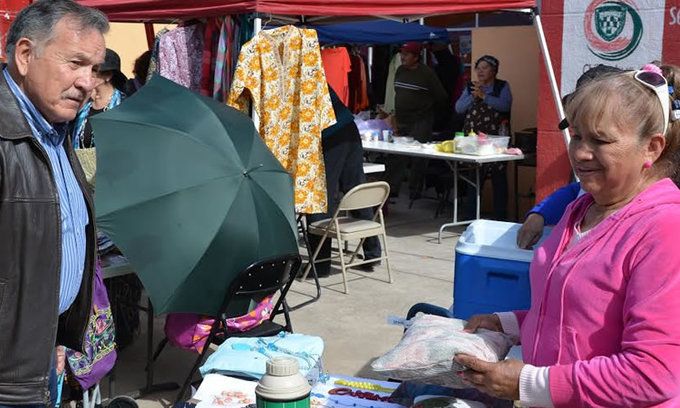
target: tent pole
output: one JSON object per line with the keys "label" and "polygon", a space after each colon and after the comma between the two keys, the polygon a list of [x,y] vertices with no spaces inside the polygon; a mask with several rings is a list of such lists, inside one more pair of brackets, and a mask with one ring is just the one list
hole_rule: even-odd
{"label": "tent pole", "polygon": [[[555,105],[557,108],[559,121],[561,121],[565,118],[565,114],[555,75],[543,28],[541,21],[540,15],[534,13],[534,25],[537,32],[539,43],[546,67]],[[568,149],[570,139],[570,135],[568,129],[562,130],[565,143]]]}
{"label": "tent pole", "polygon": [[[254,37],[258,35],[262,30],[262,20],[260,17],[256,17],[253,21],[253,35]],[[251,106],[251,117],[255,128],[259,133],[259,128],[260,122],[259,117],[257,113],[254,108],[254,107]]]}
{"label": "tent pole", "polygon": [[373,46],[369,46],[368,49],[368,82],[372,84],[372,75],[373,57],[374,57],[373,53],[374,51]]}
{"label": "tent pole", "polygon": [[147,46],[149,50],[153,50],[155,42],[155,36],[153,23],[151,23],[145,22],[144,25],[146,38],[147,42]]}
{"label": "tent pole", "polygon": [[[428,61],[427,49],[423,48],[423,52],[422,56],[423,58],[423,63],[427,65]],[[419,18],[419,25],[424,26],[425,24],[425,19],[423,18]]]}

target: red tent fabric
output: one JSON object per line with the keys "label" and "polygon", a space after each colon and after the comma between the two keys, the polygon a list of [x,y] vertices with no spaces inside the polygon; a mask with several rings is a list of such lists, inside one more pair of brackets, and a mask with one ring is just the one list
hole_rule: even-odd
{"label": "red tent fabric", "polygon": [[422,15],[464,13],[534,7],[536,2],[532,0],[423,0],[419,1],[407,0],[337,0],[333,1],[323,0],[77,0],[82,4],[100,9],[107,14],[112,21],[166,21],[252,12],[268,13],[281,15],[332,16],[343,16]]}

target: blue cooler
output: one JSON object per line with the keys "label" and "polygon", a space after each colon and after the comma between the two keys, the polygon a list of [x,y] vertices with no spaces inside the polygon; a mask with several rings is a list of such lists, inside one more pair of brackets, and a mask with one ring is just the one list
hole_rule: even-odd
{"label": "blue cooler", "polygon": [[[527,309],[530,305],[529,267],[534,251],[519,249],[516,244],[516,237],[521,224],[484,220],[477,220],[470,225],[459,239],[455,249],[454,290],[453,314],[457,318],[466,319],[475,314]],[[542,239],[547,236],[547,228]]]}

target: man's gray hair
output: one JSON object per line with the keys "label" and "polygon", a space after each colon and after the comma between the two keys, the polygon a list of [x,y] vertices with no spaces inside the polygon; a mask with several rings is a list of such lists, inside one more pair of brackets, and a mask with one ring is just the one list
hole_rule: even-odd
{"label": "man's gray hair", "polygon": [[27,38],[36,43],[38,49],[47,44],[53,37],[55,27],[62,18],[67,17],[73,20],[82,29],[95,29],[104,35],[109,29],[109,23],[107,17],[99,10],[83,6],[71,0],[38,0],[20,11],[8,31],[6,41],[6,53],[8,63],[13,61],[16,43],[22,38]]}

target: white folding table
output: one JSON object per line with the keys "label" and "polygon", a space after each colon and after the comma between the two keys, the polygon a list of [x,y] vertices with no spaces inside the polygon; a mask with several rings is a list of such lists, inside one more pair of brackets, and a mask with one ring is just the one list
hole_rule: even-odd
{"label": "white folding table", "polygon": [[[481,196],[480,169],[482,164],[509,161],[515,161],[524,159],[523,155],[498,154],[478,156],[479,155],[456,154],[439,152],[434,149],[432,144],[422,144],[418,143],[408,144],[391,143],[382,141],[362,141],[364,151],[417,157],[431,159],[438,159],[446,161],[452,171],[454,176],[453,197],[454,209],[452,222],[443,224],[439,229],[438,242],[441,243],[441,234],[445,229],[453,226],[466,225],[480,218]],[[475,219],[469,220],[458,220],[458,182],[459,178],[475,188],[476,192],[476,214]],[[460,174],[459,167],[459,163],[465,163],[474,165],[475,171],[475,181]]]}

